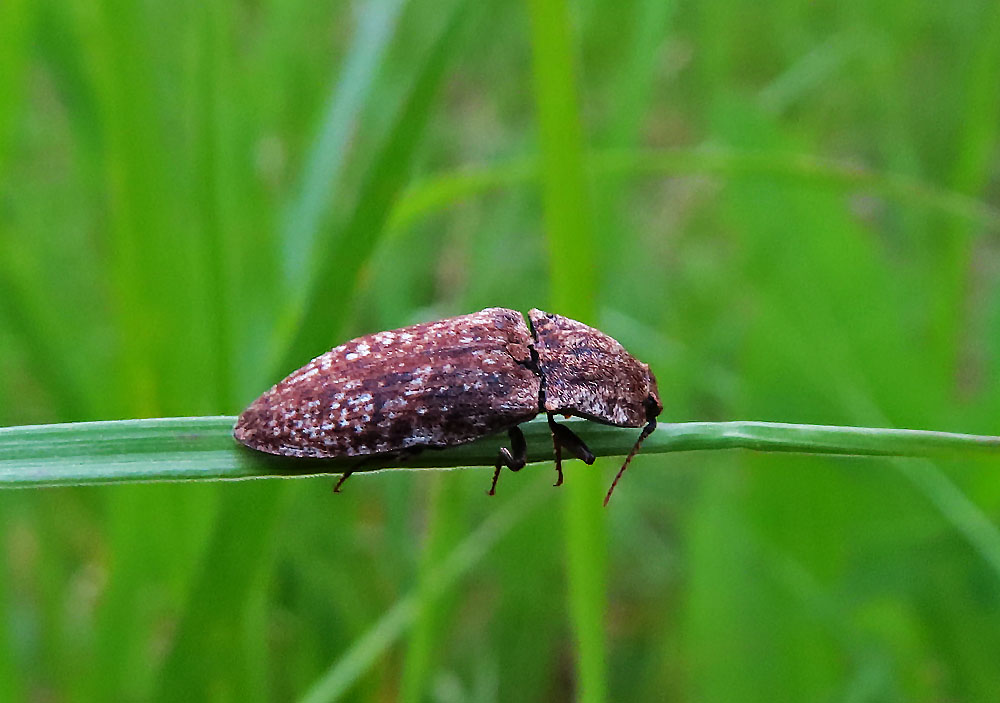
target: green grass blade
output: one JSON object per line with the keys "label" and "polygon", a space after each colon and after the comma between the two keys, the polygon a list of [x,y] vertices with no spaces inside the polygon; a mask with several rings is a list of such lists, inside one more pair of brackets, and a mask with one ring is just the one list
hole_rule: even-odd
{"label": "green grass blade", "polygon": [[302,698],[300,703],[320,703],[339,699],[401,636],[414,622],[423,608],[471,569],[508,533],[542,502],[546,494],[537,488],[527,488],[504,504],[444,557],[428,565],[427,572],[418,587],[394,605],[361,637],[313,684]]}
{"label": "green grass blade", "polygon": [[[376,156],[347,227],[320,242],[318,281],[312,288],[303,280],[305,307],[298,341],[288,347],[287,327],[277,330],[275,353],[286,359],[280,366],[287,368],[296,366],[303,349],[315,349],[329,345],[326,336],[343,326],[357,276],[382,234],[387,204],[378,205],[379,197],[390,203],[409,175],[412,158],[453,48],[461,13],[456,9],[445,21],[427,60],[417,67],[412,88],[380,153]],[[271,489],[250,491],[254,510],[246,510],[239,502],[226,495],[206,556],[207,568],[203,570],[190,595],[189,606],[161,676],[159,695],[168,699],[180,685],[187,696],[202,697],[214,684],[209,670],[191,665],[201,652],[215,649],[218,640],[239,636],[242,600],[252,592],[250,584],[260,578],[258,570],[262,567],[270,521],[275,517],[285,493]],[[229,538],[241,534],[251,535],[243,539],[257,548],[248,553],[257,557],[244,566],[233,562],[226,553]],[[322,212],[321,203],[315,202],[316,211],[295,223],[307,248],[312,248],[311,235],[305,228],[317,222]],[[314,150],[332,149],[338,144],[337,125],[326,125],[326,137],[314,144]],[[218,584],[225,583],[233,595],[229,607],[205,607],[204,603],[217,603]],[[233,660],[233,686],[247,686],[239,671],[250,665],[242,658]],[[309,188],[313,178],[335,177],[338,169],[327,164],[322,173],[310,173],[303,180]],[[374,23],[382,28],[365,37],[372,42],[384,40],[385,24]],[[290,296],[287,310],[297,312],[303,297]],[[311,163],[331,158],[332,154],[315,152]],[[327,114],[330,120],[342,114],[335,110]],[[355,108],[348,105],[342,109],[348,112]],[[296,320],[293,313],[284,322]],[[373,56],[382,51],[375,46]]]}
{"label": "green grass blade", "polygon": [[448,622],[450,589],[435,585],[435,574],[448,550],[456,544],[461,527],[460,512],[462,505],[462,490],[456,482],[446,482],[446,477],[439,476],[429,485],[430,499],[427,511],[427,520],[415,587],[416,597],[423,604],[412,625],[402,666],[398,697],[401,703],[418,703],[427,699],[437,654],[447,641],[444,624]]}
{"label": "green grass blade", "polygon": [[68,371],[59,356],[59,351],[53,348],[50,335],[45,335],[46,328],[39,323],[39,318],[19,287],[9,277],[7,272],[0,270],[0,323],[8,336],[8,343],[22,351],[26,364],[36,377],[47,381],[46,386],[62,419],[72,419],[86,417],[87,401],[76,380]]}
{"label": "green grass blade", "polygon": [[[541,157],[541,181],[549,255],[550,301],[553,309],[579,320],[594,321],[598,286],[596,244],[593,230],[586,179],[585,147],[573,59],[575,50],[569,8],[566,0],[529,0],[535,97]],[[569,609],[575,640],[575,686],[577,699],[587,702],[603,701],[607,698],[605,625],[606,593],[606,526],[603,514],[597,510],[595,499],[602,489],[597,472],[588,472],[569,482],[564,509]]]}
{"label": "green grass blade", "polygon": [[529,5],[532,23],[532,38],[538,125],[541,154],[541,183],[545,207],[545,223],[550,252],[551,299],[555,307],[565,314],[587,319],[595,311],[596,289],[587,283],[597,281],[595,247],[588,214],[583,132],[579,112],[575,73],[572,64],[573,51],[568,6],[563,0],[530,0]]}
{"label": "green grass blade", "polygon": [[334,201],[349,147],[349,142],[362,109],[372,89],[378,68],[381,64],[406,0],[379,0],[361,5],[357,30],[335,85],[331,91],[324,117],[301,176],[298,192],[288,209],[283,224],[282,235],[284,279],[287,294],[294,296],[302,289],[301,282],[307,279],[310,272],[308,263],[313,255],[323,218],[330,203]]}
{"label": "green grass blade", "polygon": [[[957,136],[951,148],[956,157],[948,184],[960,193],[975,196],[989,186],[992,176],[992,155],[997,147],[998,135],[997,121],[1000,116],[1000,95],[995,88],[1000,77],[1000,6],[987,4],[985,14],[970,41],[973,48],[961,74],[963,87],[955,132]],[[951,370],[960,363],[961,338],[967,314],[966,306],[974,251],[975,232],[971,231],[966,223],[952,222],[933,250],[934,264],[928,286],[937,294],[933,301],[934,324],[930,342],[942,356],[942,368]]]}
{"label": "green grass blade", "polygon": [[[71,34],[79,38],[84,89],[93,105],[98,149],[79,184],[86,182],[85,198],[95,200],[93,225],[94,247],[102,253],[91,262],[93,281],[99,284],[88,293],[106,303],[89,314],[70,306],[61,311],[71,327],[75,314],[86,315],[91,328],[107,330],[108,358],[95,357],[79,377],[91,390],[92,400],[125,417],[213,411],[217,394],[211,369],[215,336],[208,334],[212,312],[201,228],[194,225],[184,175],[188,173],[186,125],[176,109],[187,104],[191,86],[182,80],[179,54],[164,51],[171,42],[181,43],[186,16],[183,12],[159,14],[157,7],[103,2],[68,2],[53,6],[53,15],[67,13]],[[140,594],[164,591],[163,612],[175,607],[191,576],[190,562],[179,559],[185,545],[199,544],[204,523],[190,517],[210,510],[212,496],[205,490],[177,492],[174,488],[122,489],[101,494],[102,544],[114,558],[92,622],[92,657],[78,683],[81,697],[111,699],[147,697],[155,671],[142,639],[160,616]]]}
{"label": "green grass blade", "polygon": [[[619,68],[611,82],[610,92],[615,104],[602,143],[613,147],[632,147],[638,140],[642,121],[648,117],[650,98],[661,76],[659,60],[668,44],[667,34],[677,10],[677,3],[672,0],[644,0],[636,5],[631,21],[632,25],[630,35],[621,50],[623,54]],[[620,8],[611,6],[610,11],[619,14]]]}
{"label": "green grass blade", "polygon": [[408,181],[416,152],[440,87],[455,51],[469,1],[459,0],[452,7],[421,66],[380,150],[372,159],[372,166],[357,198],[355,209],[343,230],[320,245],[315,283],[301,312],[294,320],[292,344],[282,346],[280,370],[286,371],[300,364],[303,350],[322,351],[330,346],[330,331],[341,327],[348,309],[343,303],[353,291],[364,264],[369,260],[384,232],[391,208]]}
{"label": "green grass blade", "polygon": [[[254,591],[263,587],[265,566],[269,562],[274,531],[271,527],[280,512],[287,492],[262,483],[241,486],[226,495],[220,505],[204,556],[207,567],[199,570],[192,585],[188,602],[178,624],[170,652],[161,670],[153,700],[164,701],[204,699],[209,691],[225,690],[229,700],[266,699],[265,692],[253,687],[261,673],[252,671],[256,653],[242,641],[245,614]],[[249,528],[247,514],[251,513],[254,529]]]}
{"label": "green grass blade", "polygon": [[675,451],[735,448],[777,452],[790,452],[835,455],[877,456],[932,456],[960,452],[991,451],[1000,447],[1000,437],[919,430],[854,427],[749,421],[697,422],[660,425],[652,440],[657,449],[643,445],[643,452]]}
{"label": "green grass blade", "polygon": [[[233,416],[216,416],[71,423],[0,428],[0,487],[19,487],[131,482],[283,478],[341,473],[348,468],[361,473],[391,468],[372,462],[357,466],[357,460],[315,460],[275,457],[245,449],[232,438]],[[1000,453],[1000,437],[943,432],[744,421],[719,422],[663,423],[643,445],[643,454],[701,450],[739,449],[833,455],[939,457],[983,453]],[[396,468],[441,469],[478,466],[493,468],[498,438],[490,436],[466,445],[424,452]],[[621,456],[627,453],[636,439],[636,429],[612,427],[570,418],[565,421],[598,456]],[[531,463],[551,461],[551,440],[546,422],[541,417],[523,425]]]}
{"label": "green grass blade", "polygon": [[[16,701],[25,699],[25,676],[19,664],[14,628],[5,619],[4,626],[0,628],[0,701]],[[12,569],[6,562],[0,565],[0,603],[10,603]],[[0,499],[0,534],[9,535],[11,516],[10,506],[14,501]]]}
{"label": "green grass blade", "polygon": [[894,465],[937,509],[967,540],[991,569],[996,577],[1000,578],[1000,531],[994,521],[977,505],[943,472],[937,467],[926,462],[918,463],[902,460],[895,460]]}
{"label": "green grass blade", "polygon": [[26,84],[28,59],[28,39],[33,17],[30,4],[24,0],[9,0],[0,6],[0,173],[6,173],[5,158],[15,136],[13,127],[23,107],[23,96]]}
{"label": "green grass blade", "polygon": [[[595,176],[620,175],[643,177],[707,174],[731,178],[780,178],[806,187],[828,189],[842,192],[865,191],[912,208],[941,214],[977,225],[993,232],[1000,231],[1000,210],[980,200],[906,175],[878,171],[853,162],[804,154],[778,153],[757,153],[717,147],[710,148],[658,150],[646,149],[616,149],[594,150],[587,161]],[[523,158],[489,165],[465,165],[458,171],[431,175],[412,184],[394,207],[390,225],[395,230],[402,230],[422,218],[468,199],[501,189],[533,182],[539,178],[539,163],[534,159]]]}

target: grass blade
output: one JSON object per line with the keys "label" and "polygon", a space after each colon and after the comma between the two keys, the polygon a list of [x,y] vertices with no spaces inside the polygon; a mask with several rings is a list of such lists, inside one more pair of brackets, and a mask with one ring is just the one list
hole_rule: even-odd
{"label": "grass blade", "polygon": [[[227,492],[220,504],[205,553],[207,568],[200,569],[191,587],[187,604],[180,618],[170,652],[158,676],[158,683],[153,700],[166,701],[202,699],[208,691],[225,690],[232,700],[264,699],[264,692],[254,687],[261,674],[252,670],[256,659],[246,645],[240,646],[248,603],[266,573],[264,567],[269,561],[274,530],[270,529],[281,510],[287,491],[274,491],[274,486],[259,483],[241,486],[238,491]],[[259,529],[248,529],[248,512]]]}
{"label": "grass blade", "polygon": [[[549,254],[550,301],[553,309],[579,320],[594,320],[597,296],[596,245],[588,204],[584,140],[573,60],[574,48],[568,3],[564,0],[529,0],[535,96],[541,155],[541,180]],[[603,514],[596,509],[595,496],[602,490],[597,472],[583,474],[569,484],[564,509],[569,609],[575,638],[576,698],[589,703],[607,699],[605,621],[606,603],[606,527]]]}
{"label": "grass blade", "polygon": [[[905,175],[874,170],[855,162],[797,153],[758,153],[726,148],[703,148],[661,150],[645,149],[606,149],[590,152],[588,164],[595,176],[618,175],[655,177],[706,174],[730,178],[779,178],[807,187],[846,192],[860,191],[872,193],[888,200],[924,211],[935,212],[973,224],[994,232],[1000,231],[1000,211],[981,200]],[[404,229],[419,219],[473,197],[504,188],[536,182],[539,177],[539,163],[534,159],[519,159],[484,166],[468,165],[456,172],[448,172],[426,177],[410,186],[394,208],[390,225],[394,229]]]}
{"label": "grass blade", "polygon": [[407,0],[377,0],[362,5],[356,35],[335,85],[331,91],[324,117],[302,173],[298,194],[289,207],[285,219],[282,239],[283,249],[284,282],[289,296],[297,294],[302,280],[310,273],[308,263],[314,253],[320,228],[326,209],[334,200],[354,127],[374,83],[374,79],[394,32],[397,21]]}
{"label": "grass blade", "polygon": [[[294,314],[284,321],[299,324],[297,340],[287,347],[287,327],[277,330],[274,352],[287,360],[281,366],[294,367],[303,350],[324,347],[327,343],[323,336],[342,327],[358,272],[369,258],[381,234],[388,206],[407,179],[413,156],[455,43],[454,36],[460,24],[462,1],[447,19],[426,61],[418,67],[413,85],[381,153],[375,158],[348,226],[319,244],[323,264],[318,271],[317,285],[307,289],[304,316],[293,320]],[[285,493],[261,488],[249,492],[255,509],[247,511],[244,500],[224,499],[206,557],[209,568],[203,569],[189,599],[189,606],[161,675],[159,694],[165,699],[175,695],[179,687],[186,696],[201,697],[214,685],[213,672],[202,666],[193,666],[200,652],[216,650],[220,641],[239,636],[243,601],[252,592],[250,584],[259,578],[267,550],[268,525],[277,514]],[[230,683],[246,689],[246,678],[242,675],[249,666],[245,658],[232,660]],[[241,535],[247,563],[233,562],[227,552],[231,540]],[[232,593],[229,607],[219,607],[217,591],[223,582]],[[236,472],[248,476],[244,459],[234,455]],[[317,149],[333,148],[338,141],[333,136],[316,144]],[[303,298],[292,297],[287,310],[296,311]],[[367,38],[375,42],[383,36],[377,31]],[[304,179],[320,178],[325,174],[311,174]],[[326,176],[333,177],[337,173],[326,168]],[[291,474],[300,473],[301,468],[290,467]],[[336,118],[340,113],[333,111],[327,117]],[[309,232],[301,231],[307,243]],[[331,155],[315,155],[318,160]],[[298,225],[309,225],[309,218]],[[320,216],[321,207],[312,214]],[[336,131],[337,124],[326,129]],[[278,473],[289,473],[276,467]]]}
{"label": "grass blade", "polygon": [[[1000,97],[995,88],[1000,75],[1000,7],[990,4],[984,11],[985,15],[970,42],[973,48],[962,76],[963,87],[952,153],[956,155],[948,185],[964,195],[976,196],[988,187],[992,176],[992,157],[998,141],[997,119],[1000,115]],[[976,234],[964,222],[951,222],[933,252],[934,264],[928,286],[935,291],[932,333],[929,343],[941,354],[941,368],[952,370],[961,363],[960,355],[962,334],[968,313],[966,309]]]}
{"label": "grass blade", "polygon": [[[372,462],[357,466],[357,460],[309,460],[268,456],[242,447],[230,436],[235,417],[206,417],[148,419],[56,424],[0,428],[0,487],[19,487],[131,482],[284,478],[341,473],[348,468],[361,473],[392,468]],[[1000,453],[1000,437],[945,432],[745,421],[717,422],[663,423],[643,445],[643,454],[701,450],[740,449],[832,455],[936,457]],[[493,467],[498,439],[491,435],[466,445],[421,453],[396,469],[445,469],[476,466]],[[565,421],[599,457],[626,455],[635,440],[637,430],[607,426],[570,418]],[[544,418],[523,424],[531,463],[551,461],[551,438]]]}
{"label": "grass blade", "polygon": [[361,637],[315,682],[301,699],[301,703],[317,703],[336,700],[345,693],[366,671],[414,623],[422,607],[442,593],[481,560],[485,554],[528,514],[540,505],[545,495],[544,491],[528,488],[507,502],[441,560],[429,566],[425,577],[417,588],[394,605]]}
{"label": "grass blade", "polygon": [[998,578],[1000,578],[1000,530],[984,511],[972,500],[943,472],[937,467],[926,462],[916,463],[897,459],[894,463],[895,468],[906,477],[967,540]]}
{"label": "grass blade", "polygon": [[0,173],[5,173],[5,157],[13,141],[15,124],[23,105],[24,88],[26,84],[28,49],[27,40],[33,19],[30,4],[24,0],[9,0],[0,6]]}
{"label": "grass blade", "polygon": [[342,325],[348,308],[341,304],[353,290],[364,264],[368,261],[385,230],[391,208],[408,181],[414,157],[437,94],[457,45],[468,1],[460,0],[452,8],[421,67],[380,151],[372,160],[372,166],[359,194],[356,207],[342,231],[321,245],[318,259],[321,263],[304,307],[291,325],[294,332],[292,343],[281,347],[283,359],[278,365],[279,371],[297,367],[304,350],[320,350],[330,347],[329,333]]}
{"label": "grass blade", "polygon": [[456,545],[461,529],[462,490],[456,482],[446,482],[445,477],[437,476],[429,485],[430,498],[427,510],[427,524],[424,531],[423,542],[414,590],[415,596],[422,605],[412,622],[402,664],[398,696],[399,703],[421,703],[431,688],[436,655],[447,642],[446,629],[454,596],[449,588],[435,584],[435,573],[448,551]]}

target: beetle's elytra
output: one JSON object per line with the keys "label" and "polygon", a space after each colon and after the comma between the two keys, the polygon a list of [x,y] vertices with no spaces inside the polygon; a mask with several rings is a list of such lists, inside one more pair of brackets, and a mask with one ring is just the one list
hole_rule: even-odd
{"label": "beetle's elytra", "polygon": [[557,415],[575,415],[607,425],[644,428],[607,493],[605,503],[642,442],[654,429],[662,407],[653,373],[610,336],[574,320],[534,309],[529,312],[530,328],[520,312],[502,308],[489,308],[475,313],[359,337],[334,348],[295,371],[258,398],[240,416],[233,432],[236,439],[250,448],[276,455],[320,458],[395,455],[462,444],[506,429],[512,446],[500,448],[489,495],[493,494],[503,466],[518,472],[526,463],[526,444],[518,425],[544,411],[552,431],[558,480],[555,485],[562,484],[561,457],[563,449],[590,464],[595,458],[580,438],[553,418]]}

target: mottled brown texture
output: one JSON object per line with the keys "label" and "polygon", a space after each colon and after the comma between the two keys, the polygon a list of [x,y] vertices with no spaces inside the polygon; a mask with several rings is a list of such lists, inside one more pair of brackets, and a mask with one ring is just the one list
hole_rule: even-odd
{"label": "mottled brown texture", "polygon": [[499,448],[490,495],[504,466],[516,472],[526,464],[526,446],[518,425],[541,412],[548,413],[553,439],[558,485],[562,483],[561,459],[563,450],[589,464],[595,460],[592,452],[570,429],[555,422],[554,414],[576,415],[609,425],[643,428],[605,498],[605,504],[645,437],[653,431],[662,408],[654,378],[647,365],[634,358],[614,338],[574,320],[534,309],[529,312],[531,330],[518,311],[492,307],[476,313],[356,338],[318,357],[262,394],[240,417],[233,432],[237,440],[254,449],[278,455],[315,458],[392,455],[457,445],[509,429],[511,449]]}
{"label": "mottled brown texture", "polygon": [[338,346],[311,361],[264,393],[240,417],[233,433],[238,441],[254,449],[273,454],[308,457],[362,456],[460,444],[510,428],[538,414],[541,378],[531,367],[532,338],[520,312],[492,307],[476,313],[360,337]]}
{"label": "mottled brown texture", "polygon": [[642,427],[662,410],[655,379],[648,367],[626,351],[621,344],[601,331],[565,317],[533,309],[528,313],[534,333],[539,366],[544,382],[544,412],[575,415],[607,424],[625,427]]}

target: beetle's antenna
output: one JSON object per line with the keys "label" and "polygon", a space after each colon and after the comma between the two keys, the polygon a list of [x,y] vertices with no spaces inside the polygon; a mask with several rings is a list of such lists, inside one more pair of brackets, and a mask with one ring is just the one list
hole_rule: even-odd
{"label": "beetle's antenna", "polygon": [[627,456],[622,466],[613,481],[606,495],[603,505],[607,507],[613,492],[620,479],[628,467],[630,462],[639,450],[642,443],[656,428],[656,420],[653,416],[643,429],[630,452]]}

